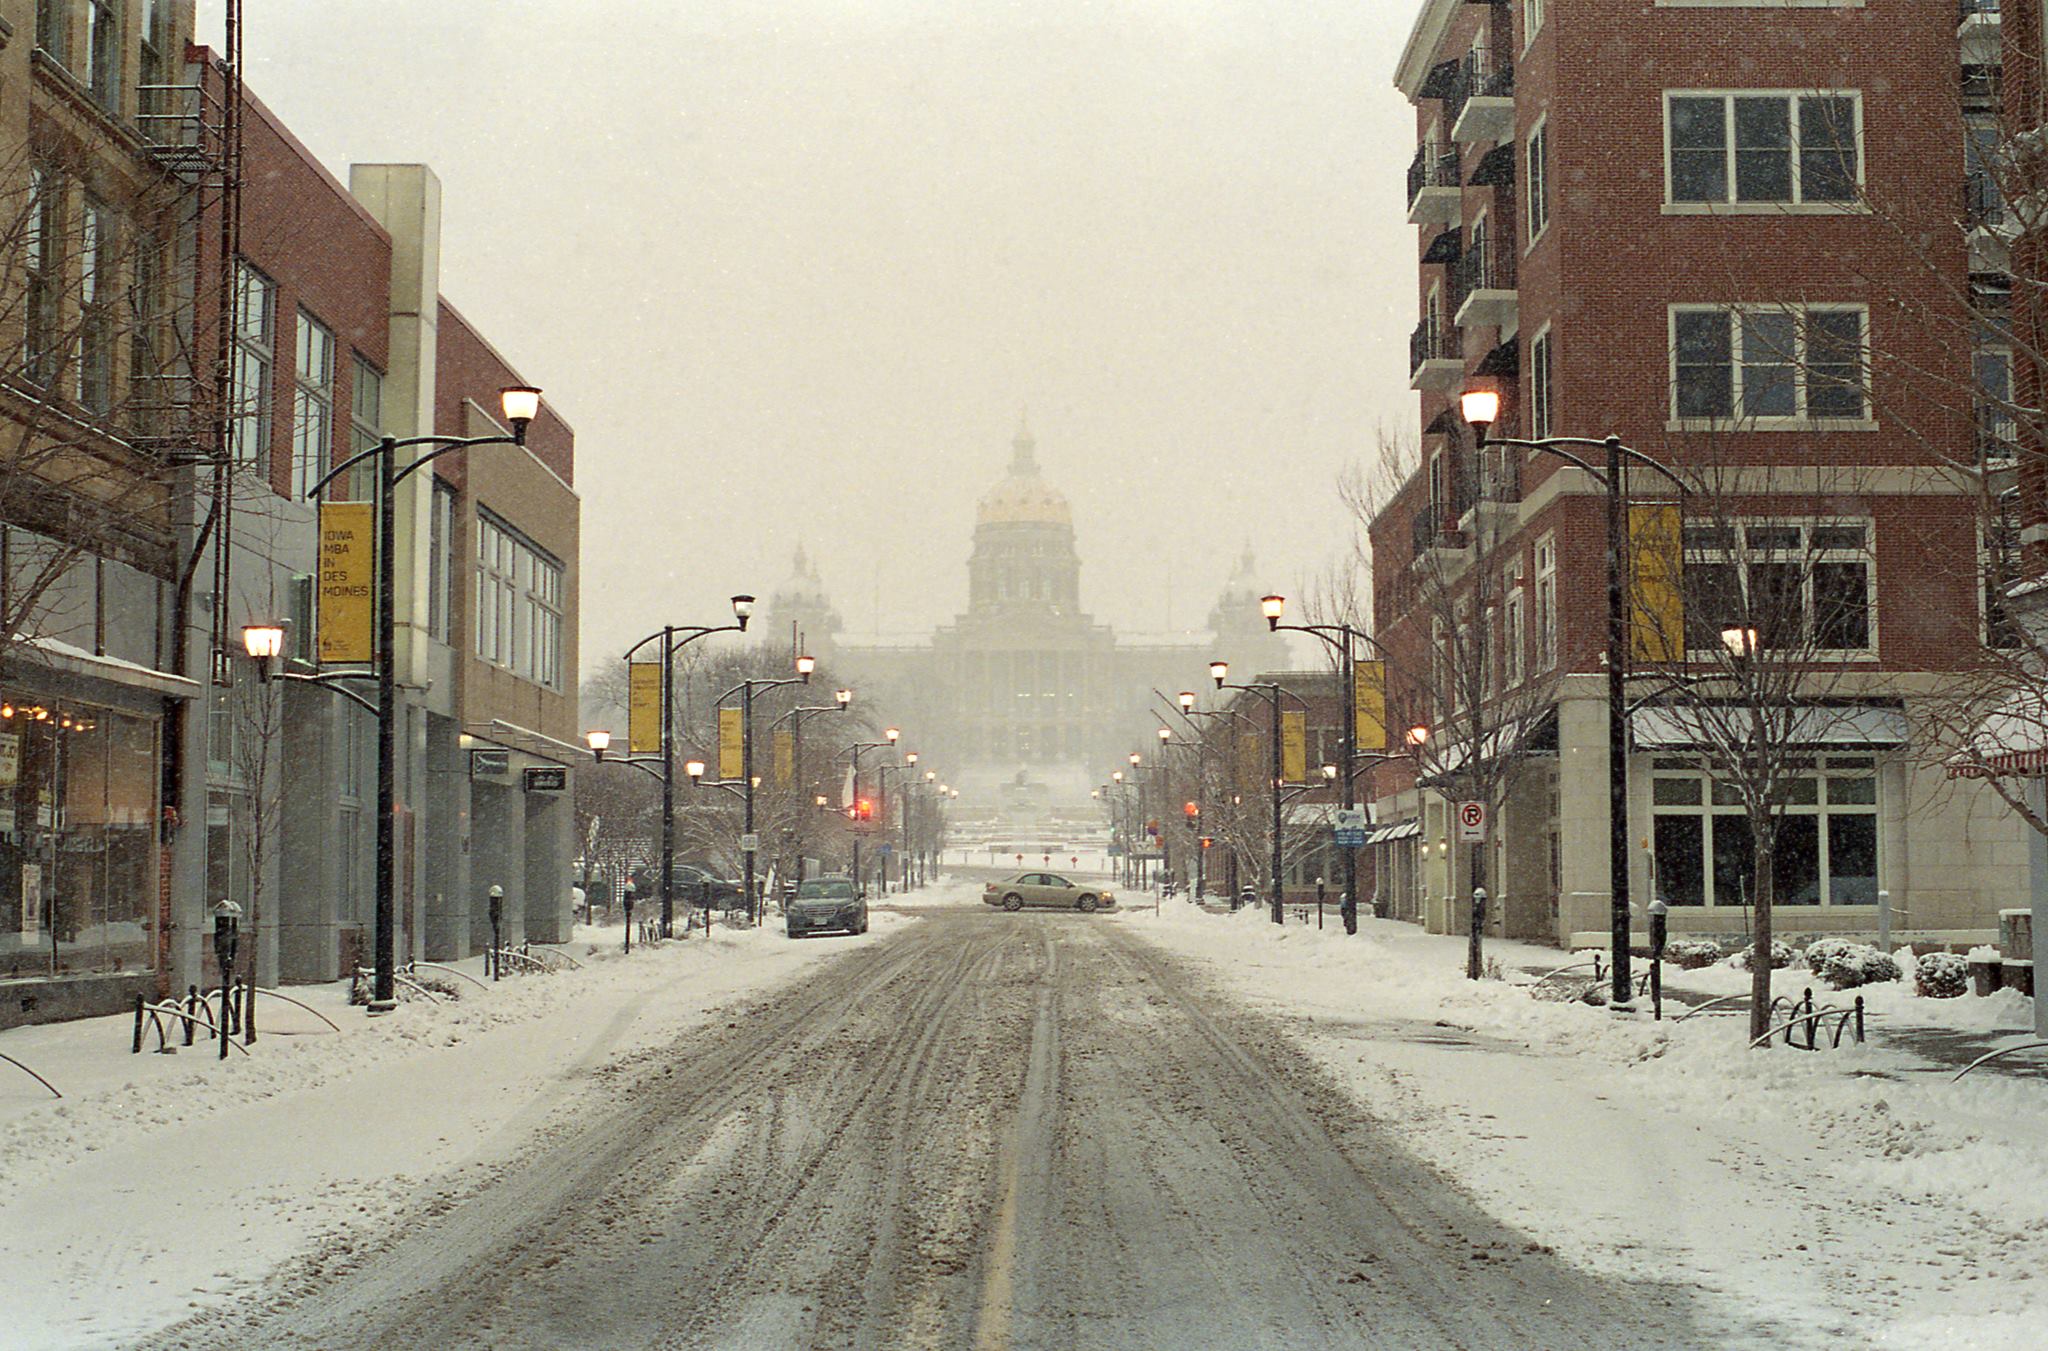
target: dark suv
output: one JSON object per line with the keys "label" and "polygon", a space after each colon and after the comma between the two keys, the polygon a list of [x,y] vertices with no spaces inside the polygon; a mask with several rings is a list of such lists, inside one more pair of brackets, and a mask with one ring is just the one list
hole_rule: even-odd
{"label": "dark suv", "polygon": [[[696,907],[724,911],[738,910],[744,907],[744,890],[741,881],[717,876],[700,866],[678,862],[673,865],[672,877],[675,901]],[[656,861],[636,870],[632,875],[640,902],[659,901],[662,866]]]}
{"label": "dark suv", "polygon": [[834,930],[850,934],[861,934],[867,932],[869,919],[865,900],[857,896],[852,881],[844,876],[828,876],[800,882],[786,908],[786,930],[789,937]]}

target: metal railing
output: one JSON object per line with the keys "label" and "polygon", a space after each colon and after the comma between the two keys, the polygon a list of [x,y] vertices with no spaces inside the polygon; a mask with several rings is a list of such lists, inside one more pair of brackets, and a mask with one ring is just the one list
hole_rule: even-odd
{"label": "metal railing", "polygon": [[1507,56],[1486,47],[1478,47],[1469,51],[1461,61],[1458,72],[1444,101],[1444,122],[1454,127],[1466,105],[1474,97],[1510,97],[1514,93],[1513,64]]}
{"label": "metal railing", "polygon": [[1967,173],[1964,187],[1964,219],[1968,227],[1991,226],[2002,224],[2006,215],[2006,203],[1995,176],[1987,170],[1980,169]]}
{"label": "metal railing", "polygon": [[1458,188],[1461,184],[1459,155],[1456,150],[1436,143],[1425,142],[1418,147],[1407,172],[1407,201],[1411,208],[1423,188],[1428,187]]}
{"label": "metal railing", "polygon": [[1468,248],[1452,269],[1458,295],[1463,298],[1478,290],[1514,290],[1516,286],[1516,267],[1513,249],[1501,247],[1494,239],[1483,239],[1479,248]]}
{"label": "metal railing", "polygon": [[1463,360],[1462,346],[1455,328],[1425,319],[1412,331],[1410,343],[1410,365],[1411,375],[1427,360]]}

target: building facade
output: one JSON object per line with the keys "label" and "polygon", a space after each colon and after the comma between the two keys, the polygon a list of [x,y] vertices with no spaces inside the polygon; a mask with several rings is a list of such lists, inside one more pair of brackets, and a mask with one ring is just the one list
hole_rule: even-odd
{"label": "building facade", "polygon": [[[1675,933],[1746,934],[1752,877],[1747,822],[1680,708],[1700,694],[1657,693],[1656,678],[1726,676],[1725,626],[1774,605],[1802,671],[1786,700],[1817,710],[1783,813],[1775,880],[1780,933],[1865,933],[1887,905],[1897,932],[1957,943],[1988,935],[2021,882],[2026,846],[2009,811],[1928,761],[1927,714],[1954,672],[1988,641],[1982,502],[2005,453],[1980,392],[1999,375],[1997,211],[1974,134],[1996,86],[1995,6],[1916,4],[1631,4],[1613,0],[1428,1],[1419,11],[1395,79],[1415,105],[1418,148],[1408,174],[1409,220],[1420,227],[1410,385],[1421,394],[1419,462],[1372,523],[1375,629],[1391,655],[1395,724],[1434,728],[1420,772],[1392,764],[1377,779],[1379,817],[1395,824],[1381,857],[1395,912],[1454,929],[1475,875],[1487,879],[1497,929],[1574,944],[1605,934],[1610,897],[1606,676],[1606,488],[1598,472],[1545,451],[1477,446],[1457,403],[1475,385],[1501,395],[1494,435],[1539,439],[1617,435],[1688,485],[1682,496],[1653,471],[1628,475],[1634,523],[1673,511],[1665,606],[1632,589],[1628,817],[1633,897],[1666,899]],[[1444,791],[1461,761],[1512,756],[1519,764],[1480,846],[1457,841]]]}
{"label": "building facade", "polygon": [[900,721],[933,763],[946,765],[966,811],[993,811],[1001,788],[1024,780],[1044,785],[1048,803],[1085,814],[1090,789],[1104,782],[1132,748],[1149,744],[1161,713],[1153,692],[1194,688],[1216,656],[1250,665],[1271,664],[1279,646],[1260,618],[1250,556],[1244,558],[1211,616],[1212,629],[1158,641],[1131,641],[1095,620],[1081,607],[1081,565],[1070,505],[1041,472],[1035,439],[1020,426],[1005,474],[977,503],[968,571],[968,608],[926,639],[892,644],[846,634],[810,559],[799,552],[795,573],[772,597],[767,616],[770,633],[798,632],[817,657],[831,661]]}

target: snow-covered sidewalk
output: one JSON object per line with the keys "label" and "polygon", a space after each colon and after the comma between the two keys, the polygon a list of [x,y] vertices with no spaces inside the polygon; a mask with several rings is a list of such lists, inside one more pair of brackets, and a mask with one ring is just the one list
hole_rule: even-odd
{"label": "snow-covered sidewalk", "polygon": [[[390,1213],[430,1177],[503,1159],[571,1102],[580,1077],[606,1062],[663,1043],[739,998],[764,993],[815,963],[915,919],[882,913],[867,937],[789,942],[779,922],[620,953],[620,928],[581,929],[567,951],[586,969],[504,979],[485,991],[458,979],[464,997],[441,1005],[410,1001],[382,1019],[346,1005],[346,984],[288,989],[341,1026],[337,1034],[303,1011],[263,1000],[254,1055],[215,1059],[217,1044],[204,1041],[173,1056],[131,1054],[128,1016],[16,1029],[0,1035],[0,1050],[35,1068],[66,1095],[58,1102],[26,1076],[0,1063],[0,1270],[11,1272],[3,1345],[13,1349],[116,1345],[248,1286],[276,1265],[342,1227],[361,1229]],[[476,959],[458,968],[482,976]]]}
{"label": "snow-covered sidewalk", "polygon": [[[1517,984],[1463,979],[1464,939],[1425,935],[1410,925],[1370,920],[1348,941],[1339,926],[1274,928],[1260,909],[1219,915],[1169,901],[1161,915],[1133,907],[1120,920],[1161,946],[1210,967],[1232,992],[1281,1016],[1305,1049],[1375,1116],[1405,1127],[1412,1148],[1472,1191],[1490,1210],[1571,1259],[1602,1272],[1688,1279],[1751,1327],[1758,1342],[1835,1345],[2037,1347],[2048,1264],[2048,1083],[1975,1075],[1953,1085],[1904,1054],[1873,1047],[1749,1053],[1742,1020],[1630,1021],[1588,1005],[1537,1000]],[[2026,1016],[2007,1000],[1914,1000],[1909,986],[1871,991],[1872,1005],[1894,1022],[1913,1018],[1977,1028]],[[1564,964],[1556,950],[1495,942],[1487,950],[1506,967]],[[1729,972],[1687,973],[1690,987],[1728,983]]]}

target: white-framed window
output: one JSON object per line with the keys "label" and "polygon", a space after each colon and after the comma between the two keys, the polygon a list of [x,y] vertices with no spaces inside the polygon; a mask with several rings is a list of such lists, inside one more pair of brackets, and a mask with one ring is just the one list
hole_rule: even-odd
{"label": "white-framed window", "polygon": [[[1793,764],[1787,804],[1781,809],[1773,870],[1775,904],[1783,906],[1875,905],[1879,883],[1879,783],[1874,757],[1866,754],[1817,756],[1805,764]],[[1735,908],[1753,903],[1755,890],[1754,847],[1747,814],[1733,786],[1717,780],[1703,761],[1690,757],[1658,757],[1652,768],[1653,858],[1657,894],[1670,905]]]}
{"label": "white-framed window", "polygon": [[2013,412],[2013,359],[2011,349],[2003,345],[1987,345],[1976,348],[1974,356],[1976,454],[1981,463],[2010,464],[2016,453],[2017,422]]}
{"label": "white-framed window", "polygon": [[234,312],[234,349],[230,374],[229,417],[232,453],[235,462],[267,470],[270,435],[271,377],[274,360],[276,284],[242,259],[237,261]]}
{"label": "white-framed window", "polygon": [[1427,293],[1424,312],[1428,341],[1427,350],[1432,353],[1441,350],[1439,344],[1445,332],[1445,317],[1443,313],[1441,283],[1432,280]]}
{"label": "white-framed window", "polygon": [[1794,90],[1676,91],[1665,91],[1667,204],[1674,206],[1762,206],[1821,205],[1838,209],[1856,203],[1863,177],[1861,95],[1858,91]]}
{"label": "white-framed window", "polygon": [[564,585],[562,565],[500,520],[478,509],[475,639],[478,658],[541,685],[558,689],[562,679]]}
{"label": "white-framed window", "polygon": [[1680,424],[1737,421],[1763,428],[1801,428],[1821,422],[1866,423],[1865,375],[1869,368],[1867,309],[1860,305],[1674,305],[1669,309],[1674,419]]}
{"label": "white-framed window", "polygon": [[296,371],[293,412],[291,494],[296,499],[304,498],[326,469],[332,439],[335,342],[332,332],[302,308],[296,318]]}
{"label": "white-framed window", "polygon": [[1523,26],[1523,44],[1525,49],[1542,27],[1546,11],[1546,0],[1522,0]]}
{"label": "white-framed window", "polygon": [[1525,144],[1526,215],[1528,222],[1528,241],[1532,247],[1546,231],[1551,212],[1550,179],[1548,168],[1548,126],[1547,117],[1539,119],[1529,132]]}
{"label": "white-framed window", "polygon": [[37,0],[36,17],[36,46],[60,64],[68,67],[70,59],[70,0]]}
{"label": "white-framed window", "polygon": [[1506,568],[1504,575],[1503,633],[1501,661],[1503,685],[1510,690],[1520,684],[1523,678],[1527,636],[1523,561],[1517,559]]}
{"label": "white-framed window", "polygon": [[1554,668],[1558,660],[1557,549],[1555,534],[1547,534],[1538,539],[1534,548],[1535,596],[1535,648],[1533,670],[1546,672]]}
{"label": "white-framed window", "polygon": [[[382,373],[359,354],[353,354],[351,366],[349,457],[376,447],[382,435],[381,406]],[[374,496],[375,470],[372,461],[363,463],[329,485],[325,495],[330,500],[368,500]]]}
{"label": "white-framed window", "polygon": [[74,394],[81,407],[102,414],[110,409],[113,397],[113,309],[119,286],[114,275],[118,225],[112,208],[92,197],[85,198],[80,245],[80,315],[78,357]]}
{"label": "white-framed window", "polygon": [[454,581],[458,573],[454,551],[456,540],[456,493],[454,487],[438,477],[433,477],[430,515],[428,625],[430,636],[441,642],[451,642]]}
{"label": "white-framed window", "polygon": [[1696,653],[1718,653],[1727,629],[1754,628],[1760,651],[1787,651],[1800,658],[1829,652],[1844,657],[1876,654],[1874,549],[1870,522],[1849,520],[1807,521],[1755,520],[1688,524],[1683,527],[1683,579],[1687,648]]}
{"label": "white-framed window", "polygon": [[1492,287],[1493,261],[1488,252],[1490,227],[1489,214],[1482,208],[1472,221],[1465,250],[1468,270],[1464,272],[1465,284],[1475,289],[1487,289]]}
{"label": "white-framed window", "polygon": [[26,281],[23,368],[30,379],[47,387],[56,377],[61,357],[58,344],[58,299],[61,291],[62,181],[39,164],[30,168],[23,255]]}
{"label": "white-framed window", "polygon": [[1550,326],[1546,324],[1536,334],[1528,347],[1528,373],[1530,436],[1540,439],[1552,436],[1554,421],[1553,349],[1554,345]]}

